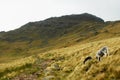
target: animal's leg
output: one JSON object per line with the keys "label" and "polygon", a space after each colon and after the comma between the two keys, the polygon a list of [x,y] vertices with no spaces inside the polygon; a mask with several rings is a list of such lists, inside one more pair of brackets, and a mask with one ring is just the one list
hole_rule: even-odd
{"label": "animal's leg", "polygon": [[99,62],[100,61],[100,57],[98,57]]}
{"label": "animal's leg", "polygon": [[107,53],[104,53],[106,58],[107,54]]}
{"label": "animal's leg", "polygon": [[107,56],[109,56],[109,52],[107,52]]}

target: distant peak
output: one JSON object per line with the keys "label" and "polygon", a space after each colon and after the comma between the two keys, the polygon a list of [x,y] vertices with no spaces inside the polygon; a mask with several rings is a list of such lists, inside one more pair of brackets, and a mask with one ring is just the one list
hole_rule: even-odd
{"label": "distant peak", "polygon": [[58,17],[52,17],[45,20],[45,21],[49,21],[62,20],[67,21],[72,20],[85,21],[91,21],[100,22],[104,23],[104,20],[94,15],[87,13],[83,13],[81,14],[77,14],[65,15]]}

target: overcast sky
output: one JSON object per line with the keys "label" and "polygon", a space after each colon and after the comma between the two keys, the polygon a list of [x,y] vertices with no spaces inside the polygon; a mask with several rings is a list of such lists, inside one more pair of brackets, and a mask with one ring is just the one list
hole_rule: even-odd
{"label": "overcast sky", "polygon": [[120,20],[120,0],[0,0],[0,31],[7,31],[12,30],[18,28],[23,25],[29,22],[36,21],[44,20],[45,19],[51,17],[60,16],[64,15],[75,14],[88,13],[93,14],[97,16],[102,18],[107,21],[110,20],[108,21]]}

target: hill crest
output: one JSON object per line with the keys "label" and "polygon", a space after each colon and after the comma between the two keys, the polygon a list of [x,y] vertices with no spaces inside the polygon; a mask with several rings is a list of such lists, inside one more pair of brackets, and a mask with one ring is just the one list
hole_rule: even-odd
{"label": "hill crest", "polygon": [[[41,21],[34,22],[30,22],[15,30],[7,32],[1,32],[0,35],[0,53],[1,57],[4,56],[5,56],[8,61],[10,57],[22,56],[27,56],[55,49],[71,46],[72,46],[79,43],[83,44],[84,43],[99,40],[120,36],[119,28],[120,22],[105,22],[102,19],[90,14],[86,13],[78,15],[69,15],[58,17],[54,17]],[[6,57],[6,53],[8,55],[9,53],[9,57],[7,55]]]}

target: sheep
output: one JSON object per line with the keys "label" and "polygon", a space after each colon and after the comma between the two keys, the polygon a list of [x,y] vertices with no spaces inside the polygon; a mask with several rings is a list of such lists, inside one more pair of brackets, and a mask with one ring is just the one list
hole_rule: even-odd
{"label": "sheep", "polygon": [[93,57],[89,56],[85,58],[83,62],[84,65],[85,63],[85,62],[92,59],[92,58]]}
{"label": "sheep", "polygon": [[103,47],[99,50],[98,51],[96,54],[96,60],[97,58],[99,62],[101,60],[99,59],[105,55],[106,56],[104,57],[109,56],[108,47],[106,46],[104,47]]}

